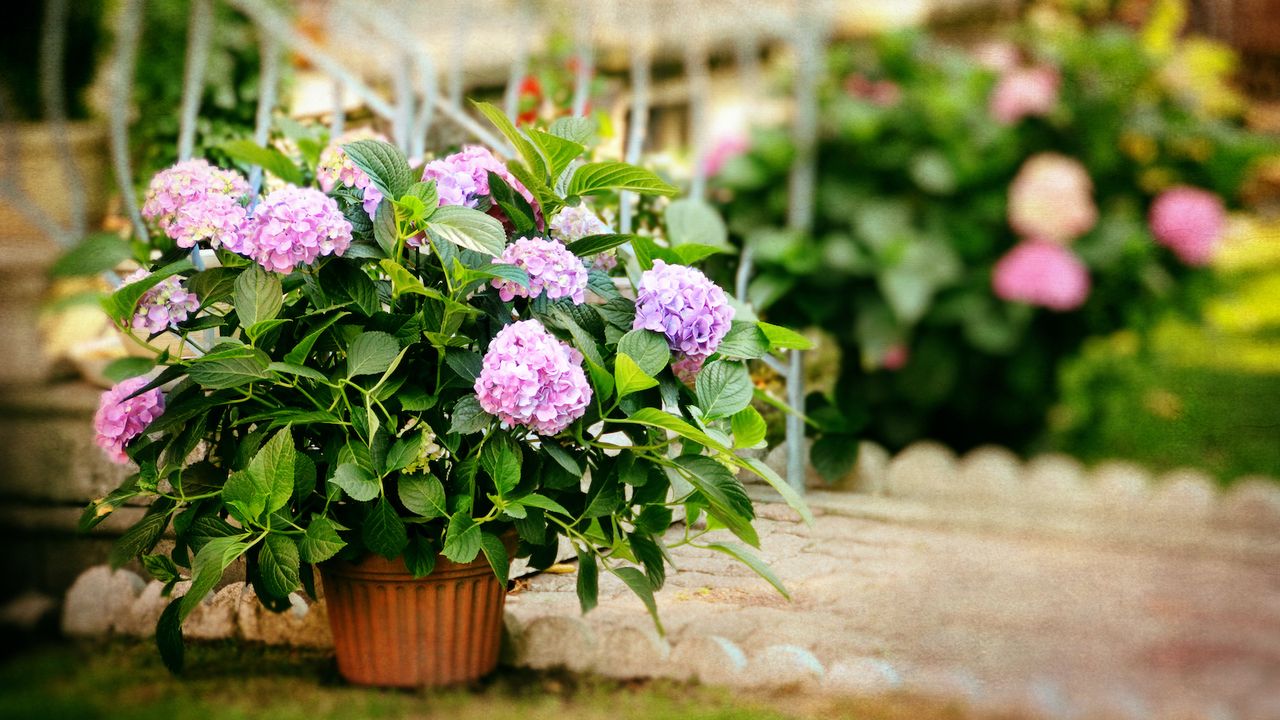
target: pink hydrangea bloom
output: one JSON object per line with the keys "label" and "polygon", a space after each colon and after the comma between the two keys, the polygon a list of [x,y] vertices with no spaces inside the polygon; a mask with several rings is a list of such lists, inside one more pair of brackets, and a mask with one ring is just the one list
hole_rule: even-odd
{"label": "pink hydrangea bloom", "polygon": [[422,181],[435,180],[440,205],[459,205],[475,208],[480,199],[490,195],[488,173],[493,172],[501,178],[539,212],[532,193],[519,182],[508,170],[503,162],[482,146],[470,145],[458,152],[430,162],[423,166]]}
{"label": "pink hydrangea bloom", "polygon": [[[567,245],[590,235],[607,234],[612,232],[608,225],[587,207],[584,202],[576,206],[563,208],[551,221],[549,227],[553,238]],[[591,267],[608,272],[618,265],[615,251],[610,250],[591,256]]]}
{"label": "pink hydrangea bloom", "polygon": [[746,153],[750,148],[749,138],[743,135],[732,135],[717,139],[704,156],[703,163],[704,170],[707,177],[714,177],[721,171],[728,162]]}
{"label": "pink hydrangea bloom", "polygon": [[298,264],[310,265],[321,255],[342,255],[352,242],[351,225],[343,216],[334,200],[315,189],[290,186],[271,193],[256,207],[234,245],[227,247],[237,253],[252,258],[266,269],[287,274]]}
{"label": "pink hydrangea bloom", "polygon": [[1223,203],[1217,195],[1202,189],[1186,186],[1179,186],[1167,190],[1157,197],[1150,209],[1149,223],[1153,234],[1158,242],[1172,250],[1182,262],[1190,266],[1204,266],[1212,260],[1224,231],[1226,220],[1226,211]]}
{"label": "pink hydrangea bloom", "polygon": [[545,293],[550,300],[568,297],[576,304],[581,304],[585,301],[588,273],[581,259],[559,242],[537,238],[520,238],[505,247],[502,256],[494,262],[514,265],[525,270],[531,280],[529,289],[512,280],[492,279],[492,286],[497,289],[502,301],[510,301],[515,297],[537,297]]}
{"label": "pink hydrangea bloom", "polygon": [[1059,92],[1060,78],[1058,71],[1050,65],[1026,68],[1018,68],[1007,71],[1001,76],[992,92],[989,103],[989,113],[1000,124],[1011,125],[1026,117],[1049,115],[1057,105]]}
{"label": "pink hydrangea bloom", "polygon": [[1097,220],[1098,212],[1092,196],[1092,182],[1084,166],[1075,159],[1055,153],[1040,153],[1029,158],[1022,166],[1009,188],[1008,217],[1010,226],[1023,237],[1033,237],[1064,244],[1069,243],[1092,228]]}
{"label": "pink hydrangea bloom", "polygon": [[233,239],[245,220],[246,211],[241,201],[250,191],[247,181],[238,173],[217,168],[201,158],[178,163],[158,174],[150,181],[140,213],[181,247],[190,248],[202,240],[208,240],[216,247]]}
{"label": "pink hydrangea bloom", "polygon": [[322,189],[327,193],[340,185],[350,188],[354,187],[362,191],[362,206],[371,219],[375,217],[376,209],[383,197],[366,173],[355,165],[345,153],[343,146],[352,142],[369,139],[387,141],[386,136],[365,127],[346,132],[331,141],[321,153],[316,171],[317,179]]}
{"label": "pink hydrangea bloom", "polygon": [[94,417],[95,441],[114,463],[125,464],[129,460],[124,451],[125,446],[144,431],[164,410],[164,396],[158,388],[130,397],[150,382],[148,377],[135,377],[121,382],[101,395],[99,405]]}
{"label": "pink hydrangea bloom", "polygon": [[[180,278],[174,276],[165,279],[147,291],[140,300],[132,320],[132,327],[136,330],[145,330],[150,334],[162,332],[173,324],[187,320],[189,313],[199,310],[199,301],[196,295],[188,291]],[[123,279],[123,284],[128,285],[146,278],[150,273],[144,269],[139,269]]]}
{"label": "pink hydrangea bloom", "polygon": [[583,357],[577,350],[555,338],[537,320],[525,320],[508,325],[495,336],[483,358],[482,369],[474,385],[479,403],[485,411],[497,417],[507,426],[525,426],[544,436],[557,434],[583,415],[593,395],[581,365]]}
{"label": "pink hydrangea bloom", "polygon": [[689,387],[693,387],[696,382],[696,378],[706,360],[706,356],[692,355],[686,355],[682,354],[672,361],[671,366],[673,372],[676,378]]}
{"label": "pink hydrangea bloom", "polygon": [[1041,240],[1027,240],[1018,244],[997,262],[993,271],[993,288],[996,295],[1006,301],[1027,303],[1061,311],[1074,310],[1083,305],[1090,293],[1090,279],[1085,265],[1068,249],[1058,244]]}
{"label": "pink hydrangea bloom", "polygon": [[634,329],[645,329],[664,333],[672,349],[687,355],[706,357],[715,352],[730,326],[734,313],[723,290],[697,269],[680,265],[669,265],[661,260],[655,260],[651,269],[642,273],[637,295]]}
{"label": "pink hydrangea bloom", "polygon": [[1020,52],[1015,44],[1002,40],[995,40],[981,43],[973,49],[972,56],[979,65],[998,73],[1003,73],[1015,69],[1020,61]]}

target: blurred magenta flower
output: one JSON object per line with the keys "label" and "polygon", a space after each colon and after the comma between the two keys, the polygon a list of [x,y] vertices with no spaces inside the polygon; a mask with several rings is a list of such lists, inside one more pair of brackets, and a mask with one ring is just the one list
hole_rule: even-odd
{"label": "blurred magenta flower", "polygon": [[1015,68],[1002,73],[990,96],[989,110],[993,118],[1000,124],[1011,125],[1026,117],[1049,115],[1057,105],[1059,92],[1060,78],[1058,71],[1049,65],[1025,68]]}
{"label": "blurred magenta flower", "polygon": [[129,397],[150,383],[150,378],[144,376],[124,380],[102,394],[94,417],[95,441],[114,463],[124,464],[129,461],[124,449],[127,444],[142,433],[164,410],[164,396],[157,387],[133,397]]}
{"label": "blurred magenta flower", "polygon": [[1027,303],[1059,311],[1075,310],[1084,304],[1090,292],[1090,279],[1085,265],[1068,249],[1056,243],[1034,239],[1021,242],[1002,257],[994,266],[992,282],[995,294],[1006,301]]}
{"label": "blurred magenta flower", "polygon": [[853,97],[865,100],[880,107],[890,107],[897,104],[901,100],[902,94],[901,88],[898,84],[888,80],[872,80],[861,73],[854,72],[845,78],[844,85],[846,93]]}
{"label": "blurred magenta flower", "polygon": [[1226,221],[1226,212],[1223,202],[1217,195],[1202,189],[1186,186],[1179,186],[1167,190],[1157,197],[1151,207],[1149,221],[1151,230],[1157,241],[1172,250],[1182,262],[1190,266],[1202,266],[1211,262],[1222,237]]}
{"label": "blurred magenta flower", "polygon": [[735,134],[719,138],[705,155],[703,161],[704,170],[707,177],[713,177],[718,174],[729,161],[746,153],[750,148],[749,138],[744,135]]}
{"label": "blurred magenta flower", "polygon": [[1094,203],[1092,182],[1084,166],[1075,159],[1055,153],[1041,153],[1028,158],[1009,187],[1008,220],[1011,227],[1021,236],[1067,244],[1093,227],[1097,220],[1098,211]]}
{"label": "blurred magenta flower", "polygon": [[888,348],[885,352],[881,360],[881,367],[890,371],[896,371],[902,369],[908,362],[910,358],[910,350],[905,344],[897,343]]}

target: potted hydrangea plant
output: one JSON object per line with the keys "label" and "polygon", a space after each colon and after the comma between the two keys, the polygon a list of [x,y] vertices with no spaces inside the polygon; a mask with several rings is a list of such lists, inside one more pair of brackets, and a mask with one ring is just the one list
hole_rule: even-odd
{"label": "potted hydrangea plant", "polygon": [[[317,593],[312,567],[319,566],[342,675],[355,683],[402,686],[452,683],[482,676],[496,665],[509,560],[519,555],[539,569],[556,562],[563,537],[577,550],[580,606],[592,609],[600,570],[617,576],[640,597],[658,622],[653,593],[666,577],[664,534],[681,507],[691,528],[726,528],[742,543],[715,542],[693,529],[676,541],[731,555],[782,588],[748,546],[759,545],[739,470],[762,476],[807,517],[802,501],[762,462],[734,451],[761,445],[766,427],[756,410],[745,360],[808,341],[782,328],[757,322],[684,259],[706,255],[706,248],[664,246],[645,236],[612,234],[587,203],[619,190],[672,196],[677,190],[641,167],[585,158],[591,127],[581,119],[562,119],[546,130],[516,130],[494,106],[477,104],[518,152],[506,165],[484,148],[470,147],[414,170],[396,147],[372,137],[305,149],[313,170],[270,148],[252,156],[280,181],[261,198],[234,172],[191,160],[158,174],[147,195],[149,221],[179,247],[108,297],[104,305],[118,327],[146,348],[159,332],[177,335],[184,352],[158,349],[130,378],[104,394],[96,420],[99,444],[115,459],[138,467],[122,487],[88,507],[83,525],[90,526],[129,500],[150,499],[145,516],[121,537],[112,558],[117,565],[137,556],[156,579],[189,588],[170,602],[157,623],[157,645],[170,668],[182,666],[181,623],[240,557],[258,598],[270,609],[284,609],[292,592]],[[220,266],[196,270],[181,248],[215,247]],[[625,244],[630,281],[609,276],[614,249]],[[176,539],[170,553],[154,554],[167,527]]]}

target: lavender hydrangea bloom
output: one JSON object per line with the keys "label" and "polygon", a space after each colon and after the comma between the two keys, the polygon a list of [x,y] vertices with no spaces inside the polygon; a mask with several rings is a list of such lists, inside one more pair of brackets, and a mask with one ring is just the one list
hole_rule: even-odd
{"label": "lavender hydrangea bloom", "polygon": [[[136,330],[145,330],[150,334],[162,332],[171,325],[186,320],[189,313],[199,310],[199,301],[196,295],[187,290],[179,277],[169,277],[148,290],[141,298],[132,320],[132,327]],[[127,285],[142,280],[151,274],[144,269],[140,269],[124,278],[123,284]]]}
{"label": "lavender hydrangea bloom", "polygon": [[511,324],[501,330],[492,341],[483,359],[482,370],[474,386],[480,406],[508,426],[523,425],[542,435],[556,435],[583,415],[592,397],[592,392],[581,366],[582,356],[577,350],[555,338],[536,320],[526,320]]}
{"label": "lavender hydrangea bloom", "polygon": [[101,395],[99,405],[94,417],[95,441],[114,463],[125,464],[129,460],[124,451],[125,446],[144,431],[146,427],[164,412],[164,397],[158,387],[130,398],[150,381],[148,377],[136,377],[123,381]]}
{"label": "lavender hydrangea bloom", "polygon": [[192,247],[202,240],[209,240],[214,247],[232,240],[245,220],[246,211],[240,200],[250,192],[248,182],[238,173],[217,168],[201,158],[178,163],[157,174],[148,186],[141,214],[184,249]]}
{"label": "lavender hydrangea bloom", "polygon": [[459,205],[476,208],[480,199],[490,195],[488,173],[493,172],[504,180],[511,188],[525,199],[540,217],[540,212],[531,192],[510,173],[503,162],[494,156],[486,147],[470,145],[458,152],[430,162],[423,167],[422,181],[435,180],[440,205]]}
{"label": "lavender hydrangea bloom", "polygon": [[545,292],[550,301],[569,296],[575,305],[584,303],[588,274],[582,260],[558,242],[536,238],[520,238],[505,247],[503,254],[495,263],[511,264],[526,270],[530,280],[529,290],[512,280],[494,279],[491,285],[498,290],[502,301],[510,301],[515,297],[538,297]]}
{"label": "lavender hydrangea bloom", "polygon": [[[563,208],[550,222],[549,227],[552,237],[567,245],[590,235],[605,234],[612,232],[608,225],[583,204]],[[613,269],[617,264],[616,254],[611,250],[593,255],[591,262],[592,267],[606,271]]]}
{"label": "lavender hydrangea bloom", "polygon": [[689,356],[706,357],[715,352],[730,327],[734,312],[723,290],[696,269],[679,265],[669,265],[661,260],[655,260],[652,269],[642,273],[637,296],[634,329],[645,329],[664,333],[672,349]]}
{"label": "lavender hydrangea bloom", "polygon": [[286,274],[299,264],[310,265],[321,255],[342,255],[352,242],[352,226],[343,216],[334,200],[317,190],[290,186],[271,193],[258,205],[233,245],[228,243],[228,249],[251,258],[268,270]]}
{"label": "lavender hydrangea bloom", "polygon": [[362,191],[362,207],[372,220],[375,216],[376,210],[383,196],[366,173],[355,165],[345,153],[343,146],[349,143],[367,139],[389,141],[386,136],[365,128],[361,128],[344,133],[330,142],[321,153],[316,172],[317,180],[323,190],[327,193],[340,185],[350,188],[354,187]]}

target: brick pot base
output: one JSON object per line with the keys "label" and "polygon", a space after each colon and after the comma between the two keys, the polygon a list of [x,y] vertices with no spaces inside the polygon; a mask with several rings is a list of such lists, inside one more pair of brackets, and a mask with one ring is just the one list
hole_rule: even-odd
{"label": "brick pot base", "polygon": [[401,687],[434,687],[470,682],[490,673],[498,664],[506,589],[501,587],[483,555],[468,564],[456,564],[440,556],[431,575],[415,580],[401,558],[391,561],[373,555],[355,563],[337,560],[322,564],[321,571],[339,670],[344,679],[359,685]]}

